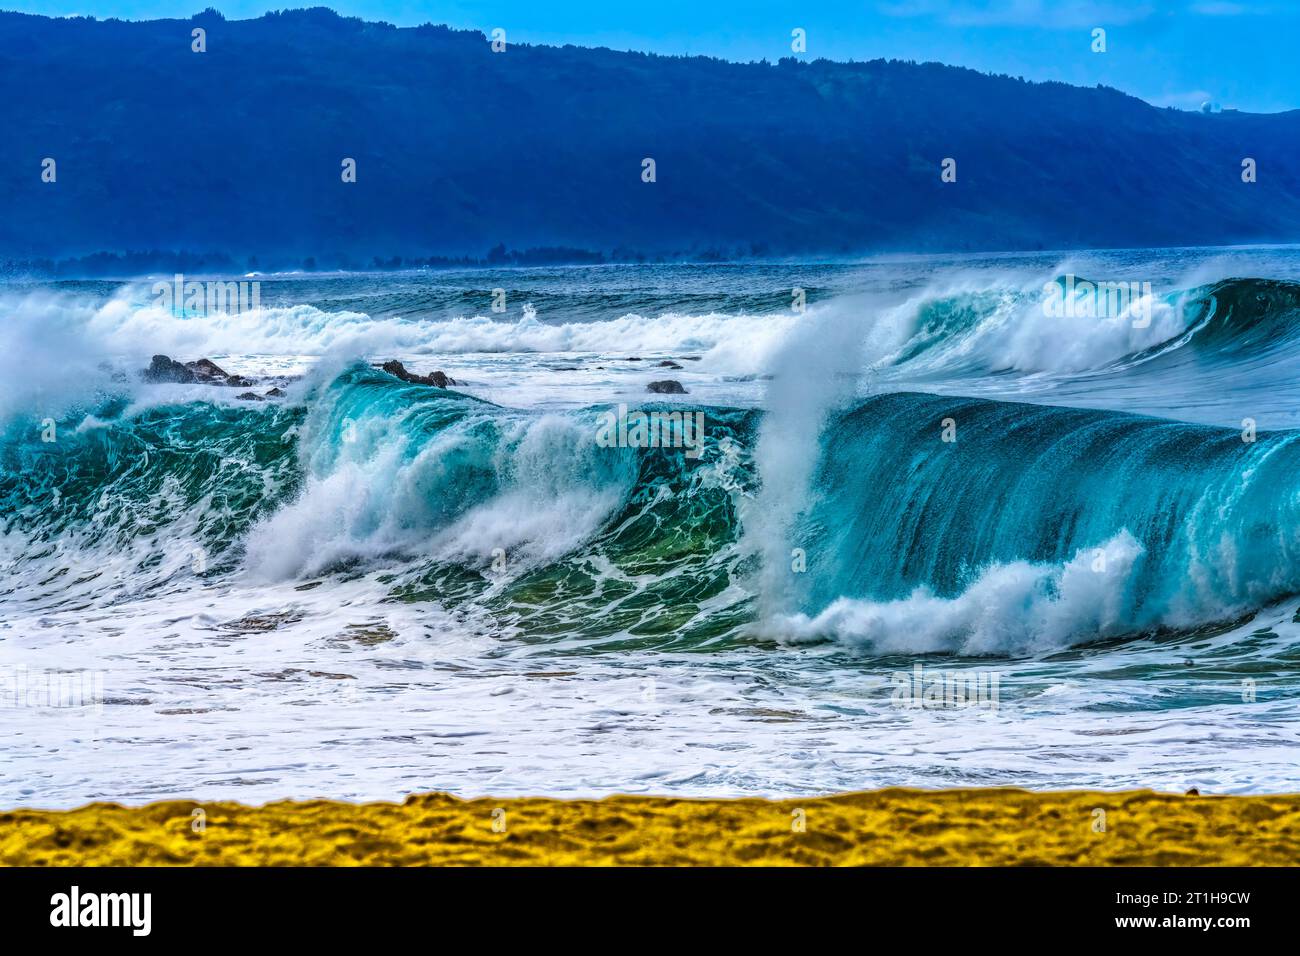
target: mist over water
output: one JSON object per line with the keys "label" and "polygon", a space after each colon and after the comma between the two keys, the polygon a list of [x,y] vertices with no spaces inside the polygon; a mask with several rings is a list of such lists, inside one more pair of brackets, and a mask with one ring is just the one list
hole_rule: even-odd
{"label": "mist over water", "polygon": [[[638,266],[413,274],[264,277],[257,312],[179,316],[150,300],[150,282],[0,285],[0,662],[7,684],[69,669],[103,674],[98,706],[17,705],[0,734],[0,786],[7,805],[68,806],[92,799],[345,797],[394,799],[403,792],[793,794],[889,786],[1157,787],[1247,792],[1286,789],[1296,776],[1300,467],[1296,428],[1300,257],[1294,251],[1187,251],[738,266]],[[704,413],[705,441],[698,459],[671,447],[604,447],[596,441],[601,413],[615,406]],[[894,698],[895,678],[915,667],[999,675],[997,708],[907,709]],[[1045,286],[1064,278],[1150,283],[1151,293],[1120,314],[1052,316],[1043,307]],[[204,357],[287,393],[264,401],[239,400],[240,388],[142,383],[137,374],[157,352],[185,361]],[[457,379],[450,391],[403,382],[369,364],[391,358]],[[680,380],[686,395],[649,394],[648,382]],[[506,288],[507,312],[491,312],[491,289]],[[791,309],[793,288],[808,290],[807,311]]]}

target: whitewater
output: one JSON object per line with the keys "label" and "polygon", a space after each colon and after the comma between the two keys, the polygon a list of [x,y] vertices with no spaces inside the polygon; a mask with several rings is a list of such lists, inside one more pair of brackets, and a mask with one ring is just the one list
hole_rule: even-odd
{"label": "whitewater", "polygon": [[[1300,766],[1300,430],[1300,250],[1281,248],[908,258],[830,264],[662,265],[237,277],[261,283],[259,309],[209,314],[159,306],[152,281],[6,279],[0,287],[0,802],[62,808],[100,799],[394,799],[424,789],[476,795],[799,795],[892,786],[998,785],[1248,793],[1294,790]],[[703,417],[697,452],[600,438],[616,409]],[[255,387],[144,382],[139,375],[154,355],[212,360]],[[1120,309],[1050,311],[1044,297],[1077,282],[1127,282],[1140,292]],[[448,390],[404,381],[374,366],[395,358],[417,375],[441,369],[458,382]],[[996,701],[945,700],[952,686],[996,687]],[[677,380],[684,394],[652,394],[648,383]],[[931,675],[938,692],[899,700]]]}

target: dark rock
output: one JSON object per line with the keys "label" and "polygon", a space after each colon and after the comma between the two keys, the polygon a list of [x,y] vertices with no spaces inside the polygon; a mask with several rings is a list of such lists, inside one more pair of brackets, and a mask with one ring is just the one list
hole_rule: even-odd
{"label": "dark rock", "polygon": [[148,368],[142,372],[142,377],[146,382],[155,383],[174,383],[191,384],[198,381],[198,377],[192,369],[176,361],[165,355],[154,355]]}
{"label": "dark rock", "polygon": [[397,378],[408,383],[426,385],[444,388],[458,383],[440,370],[434,372],[426,376],[422,376],[408,371],[400,361],[390,360],[377,367]]}
{"label": "dark rock", "polygon": [[674,380],[663,380],[649,383],[646,389],[650,392],[660,394],[687,394],[687,392],[680,383]]}
{"label": "dark rock", "polygon": [[170,382],[188,384],[205,384],[222,386],[248,388],[254,385],[254,381],[243,376],[229,374],[210,360],[205,358],[182,364],[165,355],[154,355],[151,364],[141,375],[146,382]]}
{"label": "dark rock", "polygon": [[282,397],[286,394],[280,387],[273,387],[266,392],[265,391],[265,396],[270,397]]}
{"label": "dark rock", "polygon": [[643,360],[642,358],[638,357],[628,357],[625,361],[635,362],[639,362]]}
{"label": "dark rock", "polygon": [[256,394],[256,393],[249,391],[237,395],[236,398],[240,400],[257,401],[265,401],[264,397]]}
{"label": "dark rock", "polygon": [[1200,794],[1199,790],[1194,787],[1187,790],[1185,795],[1194,796],[1199,796]]}
{"label": "dark rock", "polygon": [[664,360],[656,363],[656,367],[672,369],[681,369],[683,366],[672,360]]}
{"label": "dark rock", "polygon": [[223,382],[231,376],[209,359],[202,358],[193,362],[185,363],[187,368],[194,372],[197,378],[201,381],[209,382],[215,379]]}
{"label": "dark rock", "polygon": [[254,386],[254,381],[244,376],[230,374],[205,357],[193,362],[186,363],[186,367],[193,371],[200,383],[231,387],[248,388]]}

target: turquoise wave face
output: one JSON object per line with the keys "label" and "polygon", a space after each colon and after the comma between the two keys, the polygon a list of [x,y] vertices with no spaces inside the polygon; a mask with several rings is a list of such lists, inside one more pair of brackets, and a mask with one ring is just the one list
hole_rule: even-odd
{"label": "turquoise wave face", "polygon": [[293,436],[303,410],[287,406],[232,407],[201,402],[154,407],[128,417],[125,400],[111,400],[92,410],[73,411],[59,420],[11,420],[0,441],[0,506],[9,584],[0,593],[0,599],[56,608],[84,600],[91,592],[146,593],[167,583],[233,571],[238,567],[242,538],[258,519],[272,512],[294,496],[300,477]]}
{"label": "turquoise wave face", "polygon": [[1228,279],[1194,291],[1187,296],[1186,308],[1189,318],[1188,327],[1194,331],[1191,342],[1196,351],[1232,358],[1263,350],[1272,350],[1293,343],[1300,329],[1300,284],[1279,280],[1251,279]]}
{"label": "turquoise wave face", "polygon": [[[1024,562],[1057,568],[1079,560],[1081,570],[1103,580],[1122,568],[1106,599],[1112,603],[1106,630],[1130,634],[1162,626],[1185,627],[1229,618],[1300,590],[1300,501],[1297,494],[1300,448],[1293,433],[1249,433],[1116,413],[902,393],[876,397],[845,415],[830,429],[798,537],[808,542],[808,573],[797,576],[800,612],[813,613],[844,597],[881,602],[900,601],[922,588],[939,598],[956,599],[995,566]],[[1033,608],[1010,606],[1006,613],[1033,614]],[[1045,589],[1059,589],[1061,581],[1046,577]],[[1118,535],[1127,546],[1114,552]]]}

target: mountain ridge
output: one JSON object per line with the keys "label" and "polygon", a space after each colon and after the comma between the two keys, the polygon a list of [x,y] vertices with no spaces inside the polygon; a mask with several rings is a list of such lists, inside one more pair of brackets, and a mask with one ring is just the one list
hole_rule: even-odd
{"label": "mountain ridge", "polygon": [[[431,25],[401,28],[312,8],[229,22],[211,9],[188,20],[121,21],[0,14],[0,257],[22,260],[146,249],[214,249],[270,267],[397,258],[460,259],[492,248],[589,250],[609,258],[833,255],[1292,242],[1300,238],[1300,111],[1204,115],[1157,107],[1110,87],[1086,88],[903,60],[751,62],[515,43],[494,54],[484,33]],[[206,53],[191,52],[193,28],[206,30]],[[1245,158],[1257,162],[1258,182],[1241,181]],[[942,163],[956,160],[956,182],[941,182]],[[56,160],[56,182],[41,181],[46,157]],[[655,182],[642,181],[644,159],[655,159]],[[356,182],[343,182],[341,166],[356,160]]]}

